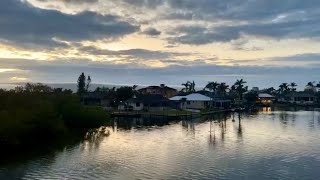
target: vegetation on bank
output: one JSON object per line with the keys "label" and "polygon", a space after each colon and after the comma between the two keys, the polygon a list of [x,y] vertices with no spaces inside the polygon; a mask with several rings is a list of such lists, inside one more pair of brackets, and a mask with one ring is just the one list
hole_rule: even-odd
{"label": "vegetation on bank", "polygon": [[7,91],[5,90],[0,90],[0,144],[13,145],[13,146],[43,144],[48,143],[55,140],[64,139],[72,129],[83,129],[100,127],[109,121],[109,116],[101,107],[87,107],[81,104],[80,96],[76,94],[72,94],[71,90],[53,89],[48,86],[40,84],[28,84],[24,87],[18,87],[14,90]]}

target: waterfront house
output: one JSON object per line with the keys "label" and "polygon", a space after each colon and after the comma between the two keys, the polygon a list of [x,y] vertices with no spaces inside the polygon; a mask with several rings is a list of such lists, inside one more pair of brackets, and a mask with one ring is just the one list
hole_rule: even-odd
{"label": "waterfront house", "polygon": [[135,111],[150,110],[165,110],[169,108],[170,108],[170,103],[169,99],[166,98],[161,95],[153,95],[147,94],[149,95],[141,95],[135,96],[128,100],[119,104],[118,109],[119,110],[131,110]]}
{"label": "waterfront house", "polygon": [[285,97],[280,99],[280,102],[290,103],[300,105],[314,105],[317,101],[317,97],[314,95],[310,93],[304,92],[294,92],[289,94],[285,95]]}
{"label": "waterfront house", "polygon": [[170,98],[177,95],[178,91],[176,89],[166,86],[163,84],[159,86],[151,86],[143,88],[138,90],[139,93],[143,95],[162,95],[163,97]]}
{"label": "waterfront house", "polygon": [[178,103],[180,109],[197,109],[197,110],[209,108],[210,107],[212,103],[212,99],[210,97],[203,95],[199,93],[193,93],[186,96],[175,96],[171,98],[170,99],[170,100]]}
{"label": "waterfront house", "polygon": [[196,92],[199,93],[203,95],[207,96],[211,98],[211,104],[210,102],[211,107],[220,108],[230,108],[231,104],[231,100],[225,97],[226,96],[221,96],[209,91],[203,90],[199,91]]}
{"label": "waterfront house", "polygon": [[93,106],[100,106],[106,108],[110,108],[114,105],[115,99],[115,97],[102,92],[89,92],[85,94],[84,94],[82,98],[82,102],[84,105]]}
{"label": "waterfront house", "polygon": [[260,93],[259,95],[258,93],[257,101],[255,101],[259,104],[265,105],[269,105],[273,104],[273,103],[275,99],[275,97],[267,93]]}

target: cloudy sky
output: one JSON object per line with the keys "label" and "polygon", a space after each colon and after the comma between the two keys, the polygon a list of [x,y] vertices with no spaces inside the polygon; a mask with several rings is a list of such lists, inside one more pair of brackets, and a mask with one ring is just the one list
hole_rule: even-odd
{"label": "cloudy sky", "polygon": [[295,82],[302,87],[309,81],[320,81],[320,0],[231,0],[226,1],[218,0],[38,0],[0,0],[0,83],[21,82],[68,83],[75,82],[81,71],[91,75],[94,83],[115,84],[139,84],[144,85],[164,83],[170,85],[179,85],[188,80],[195,80],[199,88],[209,81],[221,81],[231,83],[240,78],[247,80],[250,86],[258,86],[262,87],[277,86],[282,82]]}

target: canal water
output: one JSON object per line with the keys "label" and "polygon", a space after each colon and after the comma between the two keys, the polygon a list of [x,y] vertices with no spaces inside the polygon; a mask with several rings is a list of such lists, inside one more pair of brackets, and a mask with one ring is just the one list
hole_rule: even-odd
{"label": "canal water", "polygon": [[245,114],[232,114],[188,120],[169,121],[164,119],[116,119],[114,127],[109,127],[110,135],[93,138],[51,153],[16,162],[0,165],[0,179],[110,179],[114,180],[139,179],[246,179],[260,180],[267,179],[286,179],[290,180],[299,179],[319,179],[320,175],[320,112],[314,111],[272,111],[268,107],[257,113]]}

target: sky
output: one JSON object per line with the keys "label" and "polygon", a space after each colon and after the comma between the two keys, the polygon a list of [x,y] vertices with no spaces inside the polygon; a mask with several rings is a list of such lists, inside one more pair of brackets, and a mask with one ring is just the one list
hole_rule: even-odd
{"label": "sky", "polygon": [[203,87],[209,81],[225,82],[231,84],[241,78],[245,79],[250,87],[257,86],[264,88],[273,86],[278,87],[281,82],[296,82],[301,89],[310,81],[320,82],[320,0],[231,0],[225,1],[217,0],[37,0],[0,0],[0,83],[30,82],[55,83],[75,83],[81,72],[90,75],[93,82],[98,84],[155,85],[163,83],[169,85],[178,86],[189,80],[195,80],[197,87]]}

